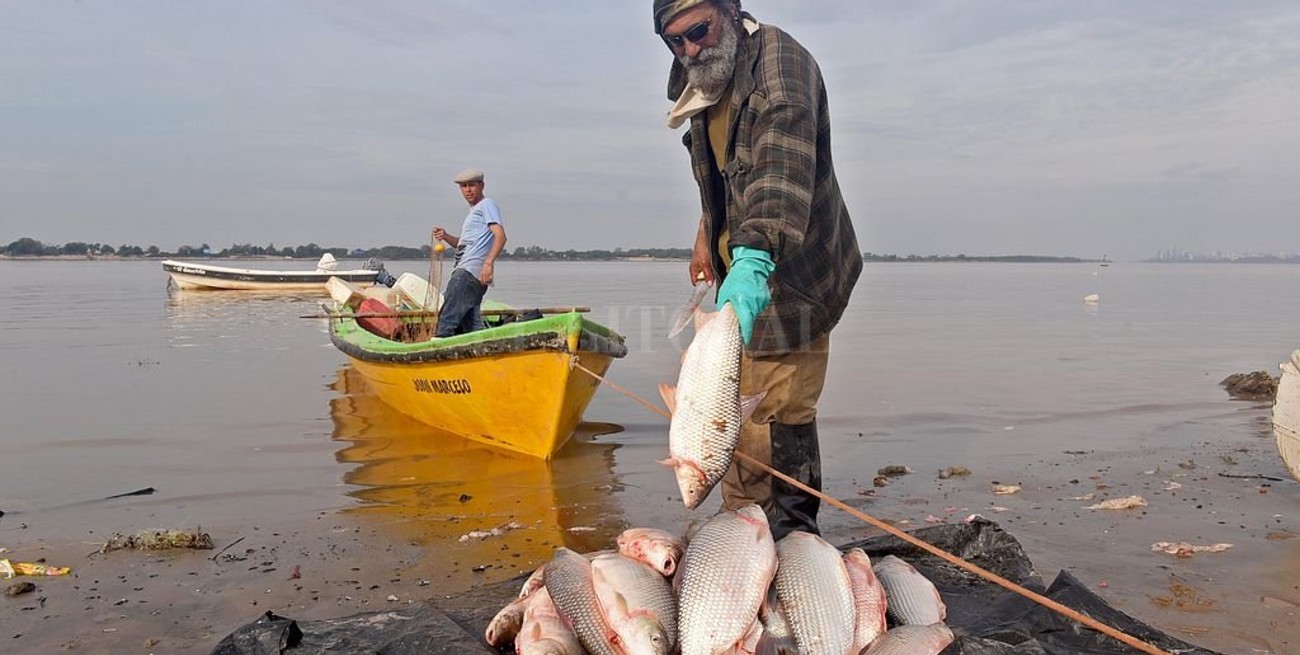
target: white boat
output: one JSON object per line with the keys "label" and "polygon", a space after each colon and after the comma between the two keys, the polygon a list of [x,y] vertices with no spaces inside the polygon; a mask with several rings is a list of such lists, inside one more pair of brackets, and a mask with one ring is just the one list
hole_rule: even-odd
{"label": "white boat", "polygon": [[325,290],[329,278],[335,277],[360,286],[369,286],[390,277],[377,260],[371,259],[363,268],[350,270],[335,270],[338,261],[327,252],[318,262],[315,270],[273,270],[236,268],[200,263],[167,260],[162,262],[164,270],[170,277],[170,283],[181,289],[238,290],[291,290],[308,291]]}
{"label": "white boat", "polygon": [[1281,372],[1272,413],[1273,426],[1278,448],[1283,460],[1294,477],[1300,481],[1300,349],[1292,353],[1290,360],[1280,366]]}

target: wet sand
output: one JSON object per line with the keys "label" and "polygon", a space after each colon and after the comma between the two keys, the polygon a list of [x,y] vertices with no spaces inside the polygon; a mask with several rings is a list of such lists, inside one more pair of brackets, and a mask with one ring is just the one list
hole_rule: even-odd
{"label": "wet sand", "polygon": [[[962,520],[974,512],[996,521],[1020,540],[1045,581],[1065,567],[1121,610],[1191,643],[1228,654],[1291,653],[1300,645],[1300,534],[1291,522],[1300,493],[1295,483],[1247,476],[1279,476],[1281,468],[1260,407],[1238,404],[1232,410],[1251,414],[1256,431],[1192,445],[1189,450],[1069,451],[1020,465],[968,457],[947,464],[969,467],[971,475],[940,480],[935,467],[919,462],[891,462],[915,469],[884,487],[873,487],[874,469],[827,485],[852,506],[905,528]],[[605,548],[623,526],[608,514],[557,518],[558,523],[583,528],[556,533],[555,526],[526,525],[500,536],[462,541],[455,537],[485,523],[468,510],[462,517],[418,517],[399,507],[397,511],[321,512],[268,524],[203,526],[223,551],[120,551],[88,556],[107,537],[89,516],[84,540],[48,541],[20,529],[23,515],[5,515],[0,521],[27,538],[10,544],[7,558],[75,567],[70,577],[36,579],[36,592],[0,601],[6,652],[167,653],[209,651],[227,634],[269,610],[294,619],[326,619],[429,601],[454,605],[467,589],[506,580],[532,568],[556,545]],[[825,508],[821,524],[828,540],[843,543],[879,533],[837,509]],[[1150,551],[1157,541],[1187,541],[1197,544],[1232,543],[1231,550],[1182,558]],[[1141,494],[1150,504],[1145,508],[1115,511],[1083,509],[1101,499]],[[666,510],[657,524],[676,530],[683,518],[682,510]],[[1022,487],[1015,495],[993,495],[994,483]],[[574,447],[602,452],[600,438]],[[557,510],[582,514],[582,502]]]}

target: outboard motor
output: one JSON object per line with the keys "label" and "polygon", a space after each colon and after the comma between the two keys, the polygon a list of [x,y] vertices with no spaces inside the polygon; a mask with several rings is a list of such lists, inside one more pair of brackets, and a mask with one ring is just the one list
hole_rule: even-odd
{"label": "outboard motor", "polygon": [[374,270],[377,272],[375,280],[377,284],[381,284],[391,289],[396,284],[397,279],[388,272],[378,258],[371,257],[367,261],[363,267],[366,270]]}

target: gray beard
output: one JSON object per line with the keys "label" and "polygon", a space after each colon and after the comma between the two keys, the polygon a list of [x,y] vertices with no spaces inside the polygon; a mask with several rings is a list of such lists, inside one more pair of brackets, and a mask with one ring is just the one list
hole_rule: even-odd
{"label": "gray beard", "polygon": [[688,83],[698,89],[707,96],[716,96],[721,94],[731,82],[734,71],[739,42],[738,28],[732,23],[719,21],[718,29],[722,29],[722,35],[716,47],[703,49],[697,58],[693,59],[683,54],[678,57],[686,72]]}

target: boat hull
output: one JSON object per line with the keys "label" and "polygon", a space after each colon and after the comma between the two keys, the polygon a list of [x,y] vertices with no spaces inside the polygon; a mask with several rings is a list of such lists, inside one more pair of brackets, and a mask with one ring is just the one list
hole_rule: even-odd
{"label": "boat hull", "polygon": [[324,290],[329,279],[334,276],[362,287],[373,285],[379,271],[358,269],[341,271],[312,270],[308,271],[279,271],[252,269],[240,269],[168,260],[163,262],[163,267],[176,287],[185,290],[264,290],[283,291],[287,290],[308,291]]}
{"label": "boat hull", "polygon": [[1290,361],[1283,363],[1272,414],[1273,427],[1278,449],[1291,474],[1300,481],[1300,349],[1292,354]]}
{"label": "boat hull", "polygon": [[548,460],[569,440],[599,385],[599,380],[572,365],[575,357],[582,366],[603,377],[613,359],[627,353],[622,338],[571,313],[418,344],[400,344],[363,331],[350,319],[331,320],[331,340],[344,353],[380,399],[398,411],[424,423],[472,440]]}

